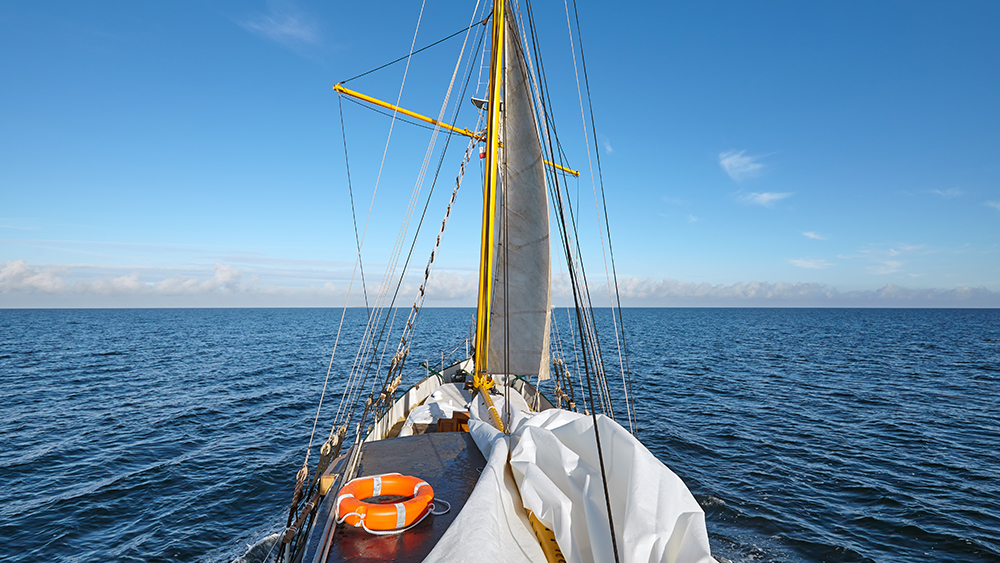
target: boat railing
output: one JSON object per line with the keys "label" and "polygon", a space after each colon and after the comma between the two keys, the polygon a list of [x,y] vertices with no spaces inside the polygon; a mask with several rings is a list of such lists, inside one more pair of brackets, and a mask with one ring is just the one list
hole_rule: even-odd
{"label": "boat railing", "polygon": [[428,396],[444,383],[445,379],[441,374],[435,372],[409,388],[400,399],[395,401],[392,406],[374,425],[364,440],[365,443],[384,439],[395,424],[402,419],[415,407],[426,400]]}

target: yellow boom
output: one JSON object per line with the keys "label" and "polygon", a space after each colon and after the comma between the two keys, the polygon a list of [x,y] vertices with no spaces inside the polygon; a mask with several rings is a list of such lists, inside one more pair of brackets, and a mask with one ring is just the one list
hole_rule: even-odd
{"label": "yellow boom", "polygon": [[[349,89],[339,84],[333,86],[333,90],[340,94],[351,97],[376,106],[396,112],[421,121],[440,127],[449,131],[482,141],[486,141],[486,136],[485,132],[474,132],[468,129],[457,128],[440,121],[417,113]],[[579,172],[546,160],[545,164],[553,168],[577,177],[579,176]]]}

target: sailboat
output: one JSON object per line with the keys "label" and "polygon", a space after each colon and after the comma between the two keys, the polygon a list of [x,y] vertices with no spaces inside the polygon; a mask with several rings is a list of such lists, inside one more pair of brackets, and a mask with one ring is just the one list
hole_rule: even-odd
{"label": "sailboat", "polygon": [[[296,483],[286,526],[273,550],[275,562],[318,563],[341,561],[452,561],[565,562],[648,561],[687,563],[713,563],[702,509],[679,477],[658,460],[636,437],[625,368],[621,367],[625,413],[616,416],[585,278],[573,234],[576,228],[559,179],[577,173],[562,162],[535,49],[523,29],[531,11],[509,0],[493,0],[492,11],[474,21],[489,39],[488,89],[485,98],[472,100],[480,110],[481,128],[464,129],[336,84],[337,94],[445,132],[470,138],[455,191],[477,146],[484,162],[483,197],[476,323],[468,356],[449,365],[425,366],[424,377],[405,390],[401,389],[412,329],[421,308],[429,274],[455,197],[454,193],[396,351],[384,366],[385,330],[393,307],[384,295],[369,314],[368,325],[346,384],[337,416],[315,464],[311,464],[312,438]],[[580,351],[573,360],[553,352],[552,281],[552,228],[554,222],[577,309],[569,316]],[[624,339],[619,307],[615,321],[616,338]],[[548,396],[543,390],[545,381],[554,386]]]}

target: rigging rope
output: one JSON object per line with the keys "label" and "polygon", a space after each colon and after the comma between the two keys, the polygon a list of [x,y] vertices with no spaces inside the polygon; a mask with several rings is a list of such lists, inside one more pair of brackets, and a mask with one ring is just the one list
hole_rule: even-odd
{"label": "rigging rope", "polygon": [[[540,113],[536,118],[536,127],[542,143],[543,151],[548,145],[551,162],[558,162],[551,149],[553,138],[558,146],[558,137],[554,134],[554,118],[544,103],[544,94],[541,89],[539,75],[544,81],[544,72],[537,42],[532,13],[529,4],[528,9],[528,19],[529,25],[524,25],[524,19],[521,15],[519,5],[517,9],[517,16],[521,22],[521,35],[527,56],[525,58],[529,69],[528,77],[531,91]],[[559,182],[558,172],[555,168],[547,167],[546,172],[550,194],[554,190],[558,190]],[[574,356],[575,364],[579,362],[578,354],[572,321],[570,317],[571,341],[574,347]],[[562,165],[568,168],[569,164],[565,161],[564,154],[560,154],[558,161]],[[573,391],[572,381],[569,379],[569,387],[572,395]],[[529,44],[529,36],[526,32],[530,25],[531,32]],[[586,401],[584,397],[584,409],[586,412]],[[549,127],[552,127],[553,131],[550,135]],[[535,59],[537,59],[537,72],[536,68]],[[530,48],[534,44],[534,51]],[[555,327],[555,318],[553,322]]]}
{"label": "rigging rope", "polygon": [[[374,358],[366,359],[371,357],[371,353],[364,350],[373,350],[386,334],[386,326],[389,320],[379,323],[381,317],[381,305],[379,305],[379,315],[372,315],[377,321],[369,325],[365,331],[371,335],[367,339],[367,344],[362,346],[363,350],[359,351],[357,361],[354,369],[363,373],[360,384],[357,388],[357,392],[350,394],[349,402],[357,401],[354,397],[360,397],[359,393],[367,384],[367,380],[374,364]],[[422,213],[410,249],[403,267],[403,271],[399,278],[389,307],[392,308],[397,297],[416,243],[417,238],[429,205],[431,196],[438,177],[450,137],[446,137],[446,145],[440,160]],[[393,276],[389,273],[394,271],[401,254],[402,233],[406,232],[402,229],[391,259],[392,267],[388,268],[379,297],[379,304],[384,303],[388,297],[390,285],[388,283]],[[429,157],[432,153],[437,132],[441,129],[437,127],[428,148],[414,194],[407,212],[407,224],[412,214],[415,198],[418,193],[427,169]],[[438,117],[438,121],[443,121],[457,74],[468,40],[468,33],[462,51],[459,57],[452,78]],[[361,419],[363,423],[373,402],[374,394],[374,381],[371,394],[368,399]],[[381,328],[376,336],[374,327],[381,323]],[[456,107],[453,121],[457,121],[458,107]],[[381,369],[381,360],[376,368],[376,370]],[[479,10],[478,2],[473,15]],[[383,347],[382,361],[384,360],[385,348]],[[353,409],[351,415],[348,420],[353,420]],[[391,380],[387,375],[386,384]],[[467,29],[470,30],[476,26],[472,25]],[[468,79],[465,84],[467,87]]]}
{"label": "rigging rope", "polygon": [[[605,226],[608,238],[608,250],[611,262],[611,276],[609,282],[609,298],[611,293],[610,281],[614,280],[614,296],[617,307],[619,323],[615,325],[617,342],[620,329],[621,337],[619,347],[619,360],[622,373],[626,404],[630,418],[630,424],[633,434],[638,436],[638,430],[637,423],[633,426],[635,422],[634,398],[632,394],[631,371],[628,361],[628,353],[618,284],[615,263],[603,178],[600,156],[600,152],[595,145],[595,155],[597,164],[601,195],[601,203],[604,213]],[[591,127],[596,146],[597,141],[592,99],[582,38],[582,34],[576,0],[573,0],[578,42],[580,47],[580,55],[584,76],[584,83],[587,93]],[[612,307],[612,320],[616,316]],[[602,235],[602,252],[603,250],[603,233]],[[624,366],[620,364],[624,358]],[[628,381],[624,380],[627,373]],[[567,8],[566,6],[568,20],[568,5]],[[632,407],[627,407],[631,403]]]}
{"label": "rigging rope", "polygon": [[346,133],[346,128],[344,123],[342,101],[344,96],[338,95],[338,105],[342,132],[342,136],[344,149],[345,163],[351,207],[353,223],[358,254],[358,261],[360,266],[362,286],[365,300],[366,312],[370,315],[370,310],[364,273],[363,268],[363,261],[361,257],[361,243],[358,231],[357,224],[350,171]]}
{"label": "rigging rope", "polygon": [[[378,114],[389,117],[393,117],[393,113],[383,110],[378,107],[362,101],[347,97],[347,101]],[[395,119],[404,123],[432,131],[436,128],[436,126],[396,115]],[[441,130],[439,134],[451,136],[454,135],[465,135],[448,130]]]}
{"label": "rigging rope", "polygon": [[[395,121],[394,114],[389,130],[374,187],[371,201],[361,239],[362,247],[364,242],[374,206],[375,197],[377,193]],[[334,423],[335,427],[340,420],[341,412],[347,398],[351,396],[351,400],[347,402],[348,405],[353,403],[353,393],[348,392],[352,387],[352,383],[356,378],[355,374],[361,353],[361,349],[355,358],[345,391],[341,398],[341,402]],[[421,5],[410,49],[410,56],[413,53],[416,39],[419,30],[426,1],[424,0]],[[409,69],[410,61],[408,56],[396,103],[398,107]],[[369,314],[368,321],[365,331],[366,337],[370,329],[376,314]],[[376,300],[376,312],[380,318],[381,311],[378,307],[380,294]],[[362,349],[364,349],[367,338],[363,338]]]}
{"label": "rigging rope", "polygon": [[[602,254],[604,261],[609,294],[609,299],[612,299],[612,286],[607,254],[605,248],[603,231],[600,217],[601,211],[598,203],[596,186],[587,129],[587,120],[585,115],[573,41],[573,35],[567,1],[564,0],[570,44],[573,62],[584,133],[585,146],[587,147],[588,163],[594,195],[595,210],[597,210],[598,232],[600,234]],[[623,390],[626,407],[626,413],[631,433],[635,434],[635,427],[628,386],[626,382],[626,372],[623,359],[622,346],[623,337],[619,340],[618,325],[614,310],[612,308],[612,319],[618,352],[620,372],[622,376]],[[592,103],[590,109],[591,124],[595,143],[594,149],[598,165],[598,172],[600,176],[600,152],[597,144],[596,127],[593,121]],[[581,57],[583,64],[586,83],[586,69],[578,16],[576,20]],[[587,86],[588,102],[591,102],[589,84]],[[607,212],[605,203],[605,223],[607,218]],[[574,12],[576,12],[576,5],[574,0]],[[603,198],[603,180],[602,182],[602,202]],[[608,230],[609,241],[610,245],[610,230]],[[617,291],[617,279],[615,285]]]}
{"label": "rigging rope", "polygon": [[[614,417],[600,350],[596,336],[596,329],[592,324],[592,315],[587,315],[586,331],[581,336],[581,344],[588,345],[593,348],[593,356],[596,360],[594,366],[597,371],[602,410],[609,413]],[[550,148],[549,154],[558,155],[560,160],[565,160],[565,154],[555,130],[555,121],[550,111],[547,115],[542,131]],[[535,47],[535,56],[537,60],[538,74],[543,84],[546,82],[544,68],[537,42],[533,16],[529,4],[528,21],[532,31],[532,37]],[[583,266],[583,259],[580,247],[573,242],[574,253],[577,257],[576,264],[571,269],[571,274],[574,278],[581,277],[585,280],[586,276]],[[588,309],[592,309],[586,282],[578,282],[577,287],[582,290]],[[578,239],[576,215],[571,204],[569,210],[575,239]],[[549,177],[554,187],[553,193],[562,191],[558,188],[559,176],[550,173]],[[545,110],[547,95],[547,85],[540,94],[540,103]],[[558,150],[553,150],[552,145],[553,141]],[[559,229],[565,235],[562,224]],[[569,196],[567,187],[567,201]],[[551,134],[547,128],[551,128]]]}
{"label": "rigging rope", "polygon": [[[437,45],[473,28],[477,25],[486,25],[492,16],[492,11],[486,18],[481,21],[476,22],[467,27],[456,32],[435,42],[416,50],[412,50],[408,55],[399,58],[375,68],[347,79],[340,82],[340,84],[345,84],[350,81],[367,75],[383,69]],[[478,10],[478,2],[477,4],[477,12]]]}
{"label": "rigging rope", "polygon": [[[577,224],[572,205],[568,205],[574,236],[571,240],[564,220],[556,222],[563,238],[566,257],[573,289],[575,303],[578,310],[582,307],[586,310],[591,308],[583,262],[582,251],[577,243],[579,239]],[[586,323],[581,327],[580,344],[585,347],[589,346],[592,351],[589,357],[584,353],[584,364],[588,362],[591,356],[595,360],[593,366],[597,373],[599,396],[602,412],[608,413],[614,418],[613,410],[610,402],[599,344],[596,338],[596,331],[592,326],[592,317],[585,314]],[[545,103],[549,97],[544,68],[537,42],[533,16],[529,1],[528,12],[528,20],[535,46],[535,55],[540,78],[542,110],[548,118],[544,122],[546,133],[545,137],[548,144],[550,154],[556,154],[551,143],[555,142],[559,146],[554,120],[546,105],[551,107],[551,103]],[[559,183],[559,175],[551,174],[553,196],[561,213],[565,213]],[[578,370],[581,387],[583,386],[582,373]],[[559,152],[560,159],[565,156]],[[566,198],[569,199],[568,186]],[[593,403],[592,408],[597,409]]]}
{"label": "rigging rope", "polygon": [[[476,139],[471,139],[465,155],[463,163],[460,168],[460,173],[456,181],[456,186],[453,191],[451,201],[447,207],[446,214],[427,268],[425,270],[424,283],[420,285],[421,291],[417,298],[422,305],[424,291],[436,251],[442,235],[464,173],[466,165],[471,156],[471,152],[476,143]],[[401,370],[408,351],[405,346],[420,309],[415,301],[414,307],[408,320],[393,359],[399,358],[398,362],[397,373]],[[430,203],[430,199],[437,182],[451,138],[447,136],[435,173],[427,199],[416,230],[419,234]],[[449,101],[452,90],[468,40],[467,36],[457,61],[445,99],[439,114],[438,121],[442,121]],[[469,69],[459,100],[464,99],[471,76],[471,57],[470,62],[466,64]],[[416,245],[417,238],[415,233],[403,270],[405,274]],[[393,370],[391,364],[390,369],[387,373],[383,386],[383,394],[393,380],[392,374]],[[452,117],[452,125],[457,124],[458,114],[461,108],[461,104],[456,104]],[[480,49],[485,34],[481,34],[476,50]],[[397,295],[403,280],[401,275],[396,291]],[[473,18],[480,8],[478,1],[473,13]],[[474,55],[475,50],[469,54]],[[385,396],[380,393],[380,397]]]}
{"label": "rigging rope", "polygon": [[[565,215],[562,204],[561,190],[555,189],[555,193],[559,202],[559,218],[562,223],[561,230],[569,268],[571,274],[570,278],[574,291],[574,297],[577,307],[577,322],[582,336],[585,332],[583,316],[580,311],[580,297],[587,292],[584,272],[583,285],[578,282],[572,260],[572,255],[565,225]],[[603,452],[596,410],[592,410],[591,414],[593,423],[598,457],[607,509],[607,513],[614,557],[616,562],[620,561],[614,525],[609,491],[607,481],[607,472],[603,457]],[[583,364],[587,377],[588,394],[593,406],[593,388],[591,371],[587,359],[587,346],[583,345],[582,349],[584,360]],[[600,349],[595,331],[593,335],[594,368],[599,370],[603,367],[603,363],[600,359]],[[528,10],[528,17],[532,24],[532,32],[534,36],[533,19],[530,0],[527,0]],[[539,72],[544,77],[544,70],[539,62]],[[578,255],[582,274],[582,256]],[[550,134],[549,143],[550,154],[552,153],[551,138]],[[546,127],[555,126],[546,120]],[[587,324],[592,323],[593,319],[591,314]],[[592,311],[588,295],[588,308]],[[559,176],[553,175],[557,182]]]}
{"label": "rigging rope", "polygon": [[[319,401],[311,430],[304,461],[304,466],[307,466],[314,438],[315,432],[325,396],[334,360],[353,287],[356,274],[360,267],[362,276],[362,285],[364,285],[364,277],[361,256],[361,240],[357,240],[357,256],[343,307],[333,348],[328,365]],[[348,183],[352,213],[354,217],[354,202],[348,167]],[[341,118],[342,132],[344,136],[345,160],[347,156],[346,134],[343,121],[342,106],[341,107]],[[365,290],[366,310],[368,305],[367,294]],[[355,233],[357,239],[357,226],[355,218]],[[327,441],[332,440],[334,430],[331,430],[331,437]],[[343,405],[343,395],[341,403]]]}

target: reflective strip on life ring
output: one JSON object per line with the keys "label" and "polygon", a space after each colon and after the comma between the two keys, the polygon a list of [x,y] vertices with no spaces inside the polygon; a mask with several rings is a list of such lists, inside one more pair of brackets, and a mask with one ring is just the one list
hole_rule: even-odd
{"label": "reflective strip on life ring", "polygon": [[[416,523],[428,513],[434,499],[434,493],[431,486],[419,478],[394,473],[382,475],[362,477],[348,482],[337,494],[337,523],[345,522],[349,525],[373,531],[392,531],[401,530]],[[400,502],[383,504],[366,502],[363,500],[380,495],[388,495],[412,497]]]}

